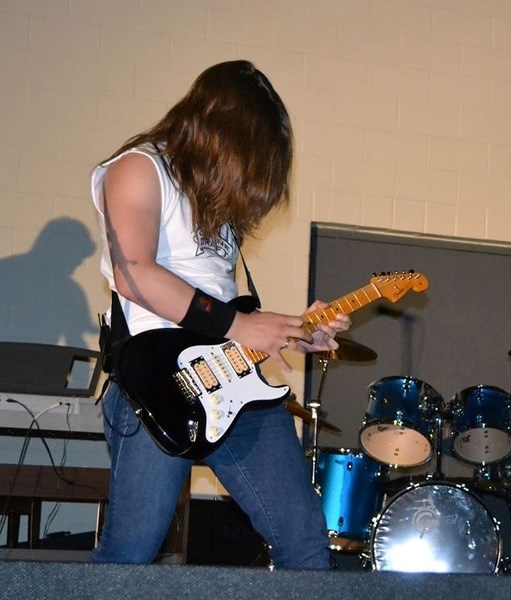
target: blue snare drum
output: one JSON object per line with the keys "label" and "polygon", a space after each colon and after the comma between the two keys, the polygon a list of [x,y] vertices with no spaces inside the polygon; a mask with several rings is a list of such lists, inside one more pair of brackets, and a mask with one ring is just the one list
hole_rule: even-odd
{"label": "blue snare drum", "polygon": [[331,549],[349,551],[358,551],[363,549],[370,536],[369,529],[372,518],[376,516],[381,508],[383,495],[383,482],[380,464],[359,450],[324,448],[320,450],[317,469],[317,480],[320,490],[323,509],[326,519]]}
{"label": "blue snare drum", "polygon": [[450,403],[452,420],[453,451],[458,458],[468,462],[482,465],[499,461],[507,457],[511,452],[511,396],[503,390],[494,386],[479,385],[467,388],[455,395]]}
{"label": "blue snare drum", "polygon": [[418,379],[407,377],[394,376],[384,378],[370,384],[368,407],[359,437],[361,446],[367,454],[379,461],[395,467],[412,467],[424,464],[430,459],[433,453],[433,442],[436,426],[436,419],[443,411],[443,400],[439,393],[430,385]]}

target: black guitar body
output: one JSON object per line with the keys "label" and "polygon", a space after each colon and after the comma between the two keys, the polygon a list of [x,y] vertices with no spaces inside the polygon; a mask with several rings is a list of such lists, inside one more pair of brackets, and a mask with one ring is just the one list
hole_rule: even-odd
{"label": "black guitar body", "polygon": [[[257,366],[247,360],[248,370],[239,377],[229,374],[229,378],[210,393],[203,389],[191,394],[187,386],[184,391],[175,374],[182,370],[196,375],[190,366],[204,358],[208,359],[216,353],[222,355],[224,345],[240,347],[235,342],[204,336],[182,329],[156,329],[137,334],[126,341],[119,354],[117,369],[118,382],[135,412],[151,436],[164,451],[172,455],[192,459],[201,459],[213,452],[223,441],[239,416],[240,411],[249,403],[255,407],[260,403],[273,405],[279,403],[289,392],[288,386],[271,387],[261,375]],[[213,425],[206,411],[210,410],[211,398],[222,396],[222,407],[224,411],[222,434],[215,440],[208,439],[206,428]],[[187,361],[187,368],[183,369],[178,362],[182,354],[195,357]]]}

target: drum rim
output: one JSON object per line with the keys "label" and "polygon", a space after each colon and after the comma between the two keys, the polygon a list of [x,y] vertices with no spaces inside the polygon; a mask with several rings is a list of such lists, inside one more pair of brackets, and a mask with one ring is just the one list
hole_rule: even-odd
{"label": "drum rim", "polygon": [[369,391],[376,386],[379,382],[387,382],[391,380],[399,380],[399,379],[421,384],[425,385],[427,389],[433,391],[442,401],[444,404],[444,399],[443,397],[434,386],[430,384],[426,381],[414,376],[396,375],[391,376],[387,376],[374,380],[366,386]]}
{"label": "drum rim", "polygon": [[[507,453],[502,457],[491,461],[487,460],[481,460],[473,461],[463,456],[456,450],[455,443],[458,437],[464,433],[473,429],[480,429],[478,428],[472,428],[457,432],[456,435],[452,435],[451,450],[454,457],[459,460],[467,464],[477,466],[481,466],[490,465],[502,462],[511,457],[511,446]],[[504,430],[500,429],[492,428],[487,427],[487,429],[494,429],[503,432]],[[508,431],[508,439],[511,439],[511,433]]]}
{"label": "drum rim", "polygon": [[[500,522],[493,516],[484,502],[476,493],[471,490],[463,483],[452,482],[442,479],[432,479],[415,483],[411,482],[407,487],[393,495],[386,503],[380,512],[373,519],[370,524],[369,549],[369,558],[373,571],[377,571],[374,553],[374,545],[376,530],[383,516],[389,507],[400,497],[413,490],[423,487],[435,485],[447,487],[454,487],[466,493],[477,502],[481,506],[488,516],[493,525],[496,536],[497,544],[497,556],[495,560],[495,567],[491,574],[498,573],[503,551],[503,540],[500,534]],[[467,574],[480,574],[470,572]]]}
{"label": "drum rim", "polygon": [[[395,425],[404,429],[410,429],[415,431],[426,437],[415,424],[412,424],[405,420],[391,419],[374,419],[367,422],[363,422],[359,434],[370,426],[375,425],[387,424],[388,425]],[[431,437],[434,436],[430,433]],[[407,425],[406,427],[403,425]]]}
{"label": "drum rim", "polygon": [[[359,554],[363,552],[367,552],[369,549],[369,541],[363,541],[349,538],[340,535],[337,532],[328,530],[328,536],[329,548],[334,551],[338,551],[355,554]],[[337,544],[333,543],[335,539],[339,542]]]}
{"label": "drum rim", "polygon": [[317,447],[320,454],[345,455],[347,456],[352,455],[356,456],[361,455],[369,459],[374,460],[372,456],[367,453],[364,449],[360,447],[356,448],[342,447]]}
{"label": "drum rim", "polygon": [[453,395],[450,400],[448,404],[451,404],[457,397],[467,393],[470,391],[477,390],[487,389],[493,391],[500,392],[511,400],[511,394],[507,391],[497,386],[486,384],[474,384],[476,385],[469,386],[460,390]]}
{"label": "drum rim", "polygon": [[391,421],[386,419],[376,419],[378,420],[373,420],[369,423],[363,423],[363,424],[359,431],[358,437],[360,446],[365,454],[374,460],[386,466],[393,468],[404,468],[402,469],[414,468],[428,464],[431,460],[434,454],[434,436],[433,432],[428,432],[429,440],[422,430],[421,432],[417,427],[410,426],[404,429],[410,429],[421,435],[430,445],[430,454],[424,461],[410,465],[406,465],[395,463],[390,463],[377,458],[364,447],[361,440],[363,434],[371,425],[388,424],[397,424],[396,420]]}

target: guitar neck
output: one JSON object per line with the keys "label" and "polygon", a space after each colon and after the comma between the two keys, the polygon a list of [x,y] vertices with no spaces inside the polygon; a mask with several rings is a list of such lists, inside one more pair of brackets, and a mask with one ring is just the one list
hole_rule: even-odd
{"label": "guitar neck", "polygon": [[[362,308],[368,304],[381,298],[382,296],[377,287],[371,283],[346,295],[342,296],[331,302],[324,308],[306,313],[303,317],[303,329],[307,332],[311,334],[317,330],[317,326],[322,323],[326,324],[330,321],[334,321],[338,314],[348,315]],[[243,350],[252,361],[256,364],[265,360],[269,354],[243,347]]]}
{"label": "guitar neck", "polygon": [[326,324],[330,321],[334,321],[338,314],[348,315],[362,308],[368,304],[381,298],[382,296],[376,286],[372,284],[368,284],[362,288],[341,297],[333,301],[325,308],[307,313],[303,316],[304,323],[303,327],[307,332],[313,334],[316,330],[318,324],[322,323]]}

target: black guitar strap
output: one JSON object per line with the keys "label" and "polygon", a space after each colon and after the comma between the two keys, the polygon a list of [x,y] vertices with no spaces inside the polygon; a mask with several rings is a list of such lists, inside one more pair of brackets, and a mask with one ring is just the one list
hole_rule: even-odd
{"label": "black guitar strap", "polygon": [[250,293],[250,295],[239,296],[236,300],[236,305],[238,309],[247,314],[261,308],[261,302],[251,275],[242,253],[237,233],[233,225],[229,222],[229,226],[232,232],[236,244],[238,248],[239,255],[241,259],[247,281],[247,287]]}
{"label": "black guitar strap", "polygon": [[102,399],[110,381],[116,379],[116,373],[117,361],[120,349],[126,340],[131,336],[119,299],[118,295],[113,289],[111,292],[111,312],[110,325],[107,323],[105,314],[99,315],[100,334],[99,339],[100,358],[103,372],[108,374],[100,393],[95,403],[98,404]]}
{"label": "black guitar strap", "polygon": [[111,292],[111,312],[110,325],[107,323],[105,314],[100,316],[100,336],[99,345],[103,372],[111,374],[115,374],[117,357],[121,347],[125,341],[131,337],[129,330],[120,302],[118,295],[113,289]]}

